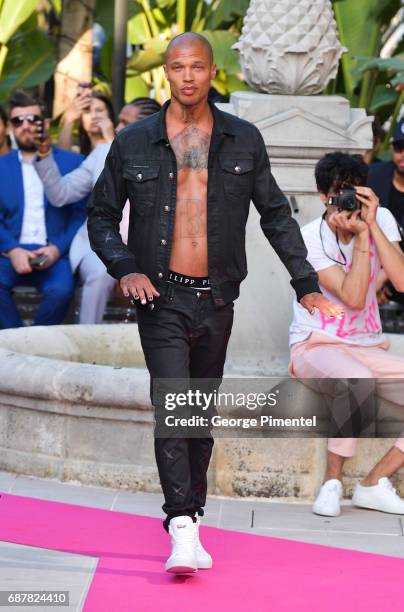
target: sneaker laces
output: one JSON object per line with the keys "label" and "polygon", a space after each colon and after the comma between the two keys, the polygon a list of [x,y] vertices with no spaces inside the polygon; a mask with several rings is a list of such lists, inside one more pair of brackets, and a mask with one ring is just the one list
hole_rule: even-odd
{"label": "sneaker laces", "polygon": [[391,482],[387,477],[383,478],[378,483],[382,485],[382,487],[390,491],[394,494],[397,495],[397,491],[396,489]]}
{"label": "sneaker laces", "polygon": [[335,492],[339,494],[340,487],[338,482],[336,482],[331,485],[327,485],[327,486],[325,489],[325,493],[328,495]]}

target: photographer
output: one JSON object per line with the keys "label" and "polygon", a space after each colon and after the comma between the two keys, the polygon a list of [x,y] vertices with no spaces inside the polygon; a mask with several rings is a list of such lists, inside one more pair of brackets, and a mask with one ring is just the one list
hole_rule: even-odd
{"label": "photographer", "polygon": [[[319,196],[327,208],[324,214],[301,229],[308,253],[308,259],[318,274],[320,286],[324,295],[344,307],[344,317],[339,320],[318,312],[312,318],[295,300],[293,320],[290,329],[291,358],[290,373],[297,378],[377,378],[377,395],[399,404],[403,403],[402,385],[398,379],[404,378],[404,358],[388,353],[389,343],[382,333],[376,295],[382,269],[398,292],[404,290],[404,256],[399,247],[400,236],[396,222],[390,211],[379,206],[379,201],[373,190],[366,186],[367,167],[360,157],[338,152],[324,156],[317,164],[315,174]],[[388,479],[404,465],[404,439],[400,439],[373,468],[362,482],[357,484],[352,500],[354,505],[399,514],[404,513],[404,501],[399,498]],[[326,516],[337,516],[340,512],[340,501],[342,497],[342,470],[345,459],[355,454],[356,438],[330,438],[328,442],[327,466],[324,482],[312,508],[314,513]]]}

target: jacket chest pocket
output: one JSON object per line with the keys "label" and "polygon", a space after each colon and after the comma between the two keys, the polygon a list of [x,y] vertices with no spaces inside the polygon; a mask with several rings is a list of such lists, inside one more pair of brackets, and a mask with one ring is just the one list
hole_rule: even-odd
{"label": "jacket chest pocket", "polygon": [[242,159],[234,157],[221,157],[220,162],[225,194],[231,198],[237,198],[250,196],[252,194],[254,174],[254,163],[252,158],[248,158]]}
{"label": "jacket chest pocket", "polygon": [[125,165],[123,169],[123,177],[126,181],[129,198],[136,212],[141,215],[145,215],[149,214],[154,210],[157,197],[158,187],[158,180],[160,169],[160,165],[148,165]]}

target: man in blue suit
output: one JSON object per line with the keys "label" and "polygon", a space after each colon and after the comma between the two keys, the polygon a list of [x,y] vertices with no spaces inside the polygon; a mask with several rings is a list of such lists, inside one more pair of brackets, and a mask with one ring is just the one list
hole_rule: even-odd
{"label": "man in blue suit", "polygon": [[[19,149],[0,158],[0,329],[19,327],[23,324],[12,296],[12,289],[17,285],[28,285],[37,287],[41,297],[39,307],[34,321],[34,325],[51,325],[60,324],[66,315],[74,289],[74,281],[68,257],[70,244],[75,234],[86,218],[86,205],[84,200],[59,209],[48,204],[41,182],[32,164],[36,154],[34,139],[42,113],[41,105],[31,96],[23,92],[15,92],[10,99],[10,123]],[[53,153],[61,174],[69,173],[81,164],[83,156],[55,148]]]}

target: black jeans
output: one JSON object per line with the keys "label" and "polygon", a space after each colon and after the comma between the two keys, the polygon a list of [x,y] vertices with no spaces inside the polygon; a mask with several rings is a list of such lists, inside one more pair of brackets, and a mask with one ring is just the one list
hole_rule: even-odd
{"label": "black jeans", "polygon": [[[210,291],[200,291],[171,284],[167,284],[166,294],[158,299],[158,307],[152,311],[146,306],[137,305],[138,323],[140,338],[151,380],[151,400],[156,409],[163,411],[164,407],[156,405],[153,395],[153,379],[210,379],[221,380],[233,319],[233,301],[220,308],[215,308]],[[207,472],[214,442],[210,434],[206,437],[155,437],[155,455],[165,502],[162,508],[167,515],[164,526],[167,531],[169,522],[175,516],[189,515],[195,520],[196,513],[202,516],[207,494]]]}

